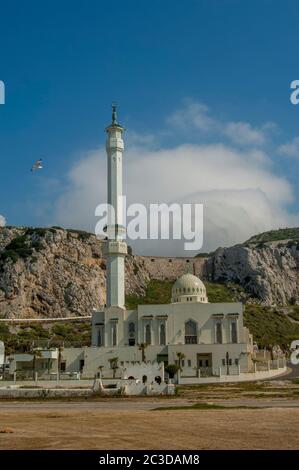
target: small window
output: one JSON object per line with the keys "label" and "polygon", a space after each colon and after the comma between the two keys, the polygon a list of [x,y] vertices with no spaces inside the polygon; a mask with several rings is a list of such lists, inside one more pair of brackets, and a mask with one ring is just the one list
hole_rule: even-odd
{"label": "small window", "polygon": [[188,359],[188,367],[191,367],[191,361],[192,360]]}
{"label": "small window", "polygon": [[237,359],[239,358],[235,359],[235,365],[238,366],[239,364],[239,359]]}
{"label": "small window", "polygon": [[224,359],[222,359],[222,365],[225,366],[226,362],[226,360]]}
{"label": "small window", "polygon": [[181,362],[182,366],[183,368],[185,365],[185,361],[183,358]]}
{"label": "small window", "polygon": [[60,370],[61,372],[65,372],[66,370],[66,361],[61,361],[60,366]]}

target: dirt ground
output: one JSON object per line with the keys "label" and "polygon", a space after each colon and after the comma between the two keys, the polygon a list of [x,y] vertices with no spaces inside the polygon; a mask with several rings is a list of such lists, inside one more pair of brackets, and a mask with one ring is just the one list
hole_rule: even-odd
{"label": "dirt ground", "polygon": [[299,449],[299,436],[296,431],[299,427],[299,408],[240,409],[216,410],[161,410],[157,411],[147,410],[115,410],[68,408],[64,410],[60,408],[47,410],[37,409],[26,410],[26,406],[16,410],[0,409],[0,449],[131,449],[253,449]]}

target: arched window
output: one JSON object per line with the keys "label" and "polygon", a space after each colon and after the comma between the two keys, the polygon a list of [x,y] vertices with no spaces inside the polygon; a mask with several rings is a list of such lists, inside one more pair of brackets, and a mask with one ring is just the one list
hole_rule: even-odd
{"label": "arched window", "polygon": [[185,344],[197,344],[197,326],[195,322],[191,320],[190,320],[185,323]]}
{"label": "arched window", "polygon": [[145,340],[146,344],[151,345],[151,325],[149,324],[147,324],[145,328]]}
{"label": "arched window", "polygon": [[160,345],[164,345],[166,344],[166,340],[165,325],[163,322],[160,326]]}
{"label": "arched window", "polygon": [[135,344],[135,324],[134,322],[130,322],[128,326],[128,338],[129,346],[134,346]]}

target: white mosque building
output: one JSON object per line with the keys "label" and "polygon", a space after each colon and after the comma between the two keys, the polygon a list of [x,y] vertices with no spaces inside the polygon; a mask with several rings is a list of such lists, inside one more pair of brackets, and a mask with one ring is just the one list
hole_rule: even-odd
{"label": "white mosque building", "polygon": [[117,123],[115,108],[114,107],[111,125],[107,129],[107,140],[106,145],[108,164],[108,203],[112,205],[115,211],[115,221],[106,228],[108,239],[105,244],[105,255],[107,259],[107,305],[102,311],[92,312],[92,347],[88,352],[88,360],[84,362],[84,371],[87,375],[96,364],[101,365],[104,371],[109,368],[113,357],[117,357],[120,364],[130,361],[134,363],[143,359],[171,364],[180,362],[182,376],[195,377],[202,375],[217,375],[235,370],[246,372],[252,367],[251,359],[253,348],[252,338],[243,322],[243,307],[241,303],[209,303],[203,282],[190,272],[183,275],[173,284],[171,304],[155,305],[139,305],[136,310],[126,310],[125,305],[124,259],[127,253],[127,246],[124,240],[125,229],[122,225],[122,209],[121,205],[122,187],[122,164],[124,147],[123,136],[124,128]]}

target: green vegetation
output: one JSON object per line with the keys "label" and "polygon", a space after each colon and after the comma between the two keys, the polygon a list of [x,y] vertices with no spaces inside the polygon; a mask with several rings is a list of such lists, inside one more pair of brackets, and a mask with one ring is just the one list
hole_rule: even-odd
{"label": "green vegetation", "polygon": [[[144,296],[139,296],[134,294],[126,296],[126,307],[129,309],[136,309],[138,304],[163,304],[170,303],[171,299],[171,294],[173,282],[167,281],[152,280],[148,285]],[[217,283],[205,282],[208,297],[210,302],[232,302],[234,299],[235,291],[237,288],[240,292],[242,289],[238,286],[230,286],[223,284]]]}
{"label": "green vegetation", "polygon": [[297,321],[299,321],[299,306],[297,305],[295,306],[293,306],[291,311],[288,312],[288,316],[294,320]]}
{"label": "green vegetation", "polygon": [[264,307],[257,305],[246,305],[245,310],[245,324],[249,329],[258,345],[262,347],[272,344],[272,345],[277,344],[285,348],[293,340],[299,338],[299,325],[292,323],[279,309],[270,307]]}
{"label": "green vegetation", "polygon": [[66,346],[86,346],[90,345],[91,333],[90,323],[85,321],[58,322],[53,324],[42,324],[38,322],[34,323],[23,323],[11,326],[5,323],[0,322],[0,338],[5,344],[6,352],[19,352],[31,350],[33,344],[42,346],[43,347],[58,347],[63,344]]}
{"label": "green vegetation", "polygon": [[32,250],[29,245],[29,241],[25,235],[21,235],[13,239],[5,248],[0,255],[0,261],[5,262],[9,257],[15,263],[19,258],[26,259],[32,255]]}
{"label": "green vegetation", "polygon": [[152,280],[148,285],[144,296],[139,296],[134,294],[126,296],[126,307],[129,309],[136,309],[138,304],[165,304],[170,302],[171,297],[171,293],[173,282]]}
{"label": "green vegetation", "polygon": [[202,252],[198,253],[195,257],[198,258],[205,258],[212,257],[215,253],[215,251],[211,252]]}
{"label": "green vegetation", "polygon": [[251,243],[262,243],[274,241],[285,240],[299,240],[299,228],[285,228],[283,229],[273,230],[261,233],[252,237],[243,244],[247,245]]}
{"label": "green vegetation", "polygon": [[212,403],[195,403],[197,404],[183,406],[179,406],[159,407],[152,410],[152,411],[181,410],[191,410],[189,411],[198,410],[212,410],[217,409],[215,410],[223,409],[221,410],[230,409],[257,409],[257,407],[249,406],[230,406],[220,405]]}
{"label": "green vegetation", "polygon": [[175,374],[177,373],[180,368],[181,367],[177,364],[168,364],[165,368],[165,370],[169,375],[170,378],[174,378]]}
{"label": "green vegetation", "polygon": [[40,237],[44,237],[45,236],[47,232],[55,233],[57,231],[53,228],[49,228],[45,227],[39,228],[41,227],[28,227],[26,230],[25,234],[29,236],[33,236],[35,235]]}
{"label": "green vegetation", "polygon": [[77,234],[79,239],[83,241],[85,241],[91,237],[93,235],[90,233],[82,230],[72,229],[67,229],[67,232],[70,234]]}

